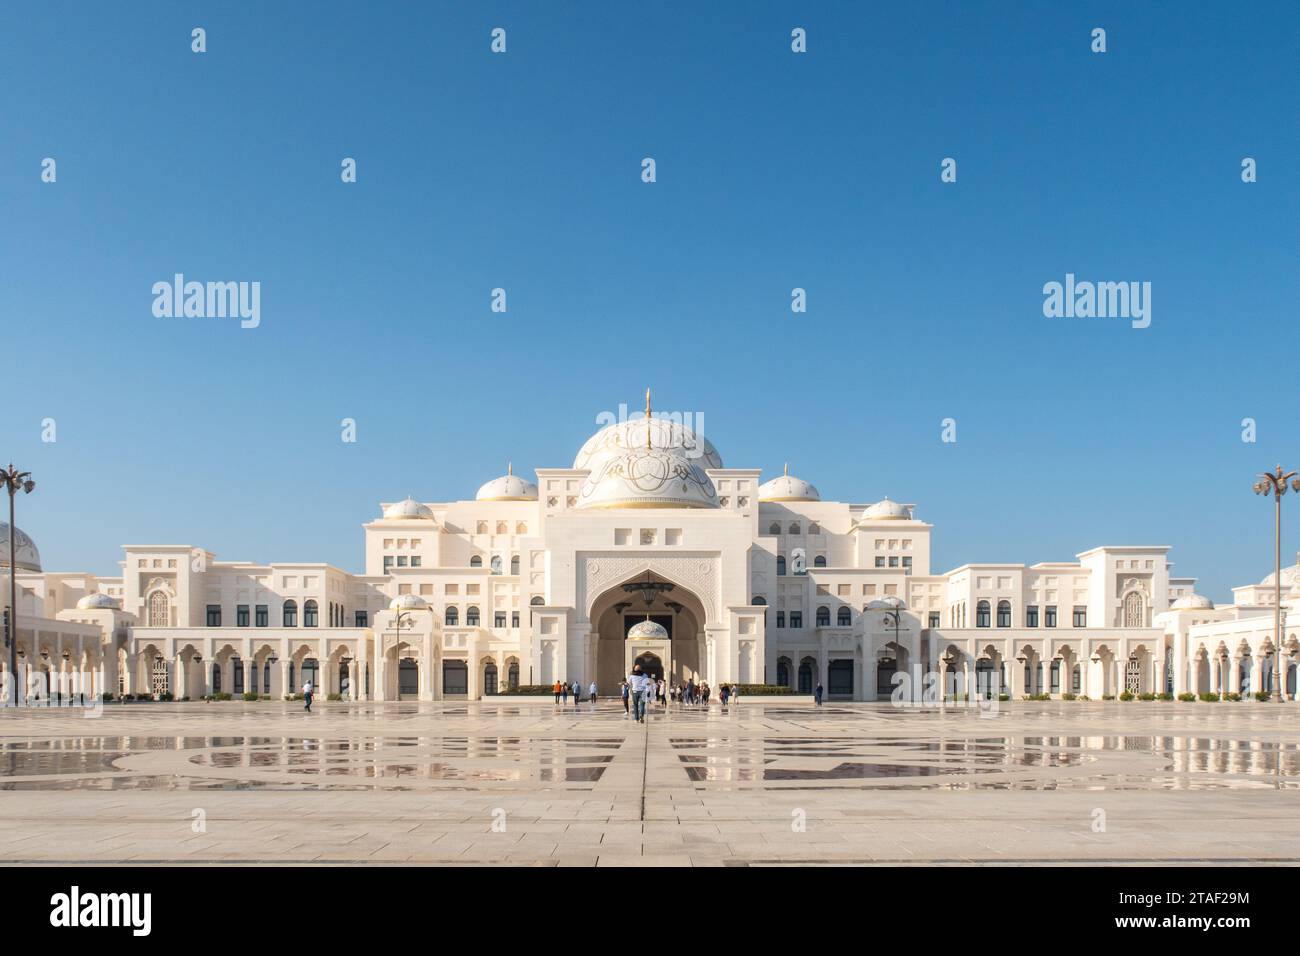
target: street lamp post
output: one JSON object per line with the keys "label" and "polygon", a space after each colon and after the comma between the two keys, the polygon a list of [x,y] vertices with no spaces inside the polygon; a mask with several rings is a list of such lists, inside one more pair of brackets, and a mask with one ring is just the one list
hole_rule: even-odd
{"label": "street lamp post", "polygon": [[15,522],[15,499],[18,492],[31,493],[36,485],[29,472],[19,472],[11,462],[8,469],[0,469],[0,481],[8,492],[9,502],[9,618],[5,638],[9,653],[7,666],[10,682],[13,686],[13,700],[16,707],[19,702],[19,695],[17,669],[17,627],[16,550],[17,530]]}
{"label": "street lamp post", "polygon": [[[1256,493],[1265,496],[1272,495],[1275,505],[1275,639],[1274,644],[1278,654],[1277,660],[1281,661],[1282,631],[1281,598],[1282,584],[1280,569],[1280,502],[1288,487],[1300,493],[1300,479],[1296,479],[1297,472],[1284,473],[1279,463],[1274,473],[1265,472],[1259,475],[1260,480],[1254,484],[1253,489]],[[1273,673],[1274,699],[1281,703],[1285,702],[1284,676],[1279,681],[1275,662]]]}

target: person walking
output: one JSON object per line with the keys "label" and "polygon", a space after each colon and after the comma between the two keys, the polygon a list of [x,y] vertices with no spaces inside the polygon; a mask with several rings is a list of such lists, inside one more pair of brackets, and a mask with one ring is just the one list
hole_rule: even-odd
{"label": "person walking", "polygon": [[688,679],[685,691],[685,698],[684,703],[689,706],[694,704],[696,691],[696,687],[693,676]]}
{"label": "person walking", "polygon": [[589,686],[588,690],[590,703],[592,704],[592,708],[594,711],[597,701],[598,687],[596,682],[592,681]]}
{"label": "person walking", "polygon": [[311,707],[314,691],[314,685],[310,679],[304,685],[302,691],[305,704],[305,711],[311,713]]}
{"label": "person walking", "polygon": [[733,705],[739,702],[739,684],[733,684],[730,688],[730,700]]}
{"label": "person walking", "polygon": [[700,692],[701,706],[706,709],[708,708],[711,689],[708,683],[704,682],[701,686]]}
{"label": "person walking", "polygon": [[727,684],[721,685],[719,694],[722,707],[725,709],[727,705],[729,696],[729,688]]}
{"label": "person walking", "polygon": [[629,717],[630,690],[630,686],[627,680],[623,680],[620,684],[620,693],[625,712],[625,719]]}
{"label": "person walking", "polygon": [[575,706],[575,710],[577,710],[581,701],[581,685],[576,679],[572,687]]}
{"label": "person walking", "polygon": [[643,674],[639,665],[635,665],[628,681],[631,688],[634,718],[638,722],[644,722],[646,706],[648,678]]}
{"label": "person walking", "polygon": [[561,686],[561,702],[567,706],[569,691],[569,685],[566,679]]}
{"label": "person walking", "polygon": [[823,696],[823,686],[819,680],[814,690],[815,706],[820,707],[822,706]]}
{"label": "person walking", "polygon": [[554,701],[556,705],[560,704],[561,690],[561,682],[557,679],[553,686],[554,697]]}

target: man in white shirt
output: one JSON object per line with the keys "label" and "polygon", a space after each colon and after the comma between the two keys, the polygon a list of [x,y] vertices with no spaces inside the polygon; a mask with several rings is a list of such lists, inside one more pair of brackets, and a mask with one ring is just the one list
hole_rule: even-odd
{"label": "man in white shirt", "polygon": [[589,686],[589,698],[594,710],[597,702],[598,687],[596,682],[592,681]]}
{"label": "man in white shirt", "polygon": [[650,692],[651,680],[642,673],[639,665],[635,665],[629,679],[629,682],[633,696],[634,713],[635,719],[639,722],[644,722],[648,696]]}
{"label": "man in white shirt", "polygon": [[303,685],[303,695],[305,702],[305,711],[310,713],[314,690],[313,683],[309,680]]}

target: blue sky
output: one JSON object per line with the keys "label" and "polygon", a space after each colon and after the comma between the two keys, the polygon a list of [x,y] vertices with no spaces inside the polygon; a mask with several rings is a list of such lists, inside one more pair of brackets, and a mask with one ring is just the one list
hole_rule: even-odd
{"label": "blue sky", "polygon": [[[1171,544],[1175,569],[1217,600],[1271,569],[1271,509],[1249,491],[1257,470],[1300,461],[1289,374],[1297,317],[1300,14],[1294,4],[1076,3],[148,3],[114,4],[7,4],[0,13],[0,290],[7,402],[0,414],[0,455],[33,471],[41,485],[20,511],[49,568],[116,573],[121,543],[194,543],[230,560],[321,560],[360,569],[361,527],[382,500],[465,498],[512,460],[517,471],[568,465],[602,413],[653,388],[658,409],[700,412],[727,465],[779,472],[784,461],[835,500],[908,500],[935,526],[935,570],[971,561],[1060,561],[1097,544]],[[242,331],[235,320],[154,318],[151,285],[179,271],[191,279],[261,281],[262,326]],[[1070,272],[1083,279],[1152,282],[1152,322],[1044,318],[1042,286]],[[1284,553],[1300,550],[1300,516],[1284,519]],[[790,313],[790,289],[807,288],[808,313]],[[489,31],[506,28],[508,53],[489,53]],[[358,160],[358,183],[340,183],[342,157]],[[507,289],[509,312],[489,311],[491,288]],[[808,54],[789,51],[794,26],[808,30]],[[190,52],[192,27],[207,29],[208,53]],[[958,182],[941,184],[939,162],[957,159]],[[1244,156],[1258,160],[1258,183],[1240,182]],[[40,182],[40,161],[57,159],[58,183]],[[1108,52],[1090,52],[1090,30],[1106,28]],[[642,157],[656,158],[658,182],[640,182]],[[942,418],[958,420],[958,442],[940,442]],[[340,442],[341,418],[357,420],[358,442]],[[1258,442],[1241,442],[1242,418],[1257,419]],[[57,421],[57,442],[40,441],[44,418]]]}

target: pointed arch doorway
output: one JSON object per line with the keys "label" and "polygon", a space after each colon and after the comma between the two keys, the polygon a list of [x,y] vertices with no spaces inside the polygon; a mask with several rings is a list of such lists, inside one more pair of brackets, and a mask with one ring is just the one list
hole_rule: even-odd
{"label": "pointed arch doorway", "polygon": [[[655,570],[652,561],[650,567],[609,588],[594,599],[589,612],[592,634],[588,673],[594,673],[602,694],[614,693],[639,656],[645,654],[653,655],[663,678],[670,683],[684,684],[689,678],[698,682],[705,677],[705,642],[706,610],[704,602],[696,593]],[[647,620],[662,627],[667,636],[651,639],[629,639],[629,630]]]}

